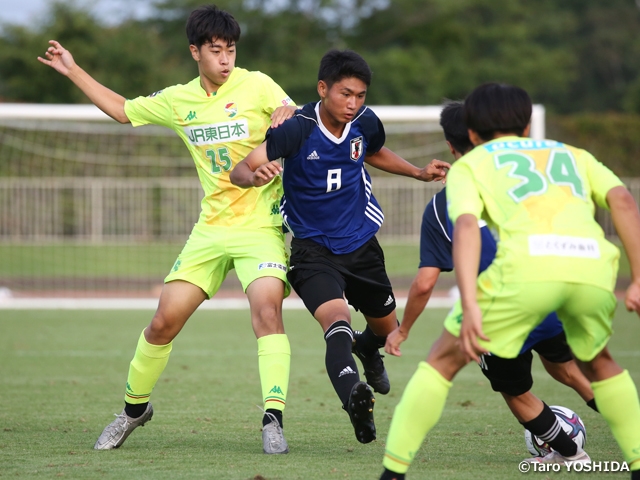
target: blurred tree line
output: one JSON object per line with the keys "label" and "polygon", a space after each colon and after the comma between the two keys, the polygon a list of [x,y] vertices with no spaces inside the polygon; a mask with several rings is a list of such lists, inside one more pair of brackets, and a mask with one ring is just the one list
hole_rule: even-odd
{"label": "blurred tree line", "polygon": [[[632,132],[640,113],[640,0],[392,0],[218,0],[218,6],[233,13],[243,29],[238,48],[237,66],[265,72],[279,83],[299,105],[317,98],[315,88],[319,58],[330,48],[350,48],[362,54],[370,64],[375,76],[366,101],[372,105],[412,105],[439,104],[444,98],[459,99],[483,81],[501,81],[516,84],[528,90],[534,101],[547,107],[549,133],[564,135],[566,141],[593,138],[593,123],[604,122],[599,132]],[[78,64],[106,85],[129,98],[145,95],[171,84],[187,82],[198,74],[189,52],[183,25],[190,11],[204,0],[156,0],[153,15],[141,21],[126,21],[115,26],[72,3],[60,1],[52,3],[42,23],[25,26],[4,25],[0,33],[0,97],[5,101],[49,103],[78,103],[88,101],[68,80],[35,60],[45,52],[48,39],[57,39],[72,52]],[[640,163],[621,158],[619,175],[640,175]],[[622,157],[640,154],[640,138],[625,141]],[[603,139],[610,142],[621,140],[619,134]]]}

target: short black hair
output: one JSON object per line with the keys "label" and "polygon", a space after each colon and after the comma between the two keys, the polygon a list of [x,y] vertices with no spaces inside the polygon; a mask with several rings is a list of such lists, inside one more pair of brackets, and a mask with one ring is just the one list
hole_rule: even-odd
{"label": "short black hair", "polygon": [[463,119],[464,103],[460,101],[451,101],[445,105],[440,114],[440,124],[443,129],[445,138],[458,153],[465,154],[474,147],[469,138],[467,127]]}
{"label": "short black hair", "polygon": [[532,102],[527,92],[522,88],[505,84],[493,83],[487,83],[477,87],[464,101],[464,122],[468,128],[475,131],[485,142],[493,139],[496,132],[507,133],[512,133],[518,136],[522,136],[525,129],[530,122],[532,111]]}
{"label": "short black hair", "polygon": [[356,78],[364,82],[367,86],[370,86],[372,73],[368,64],[360,55],[353,51],[349,50],[331,50],[322,57],[320,64],[318,76],[318,81],[324,81],[329,88],[335,83],[345,78]]}
{"label": "short black hair", "polygon": [[211,42],[214,38],[226,41],[228,46],[239,41],[241,31],[240,26],[233,16],[229,13],[220,9],[215,5],[207,5],[196,8],[190,15],[186,24],[186,32],[188,39],[190,45],[194,45],[199,49],[203,45]]}

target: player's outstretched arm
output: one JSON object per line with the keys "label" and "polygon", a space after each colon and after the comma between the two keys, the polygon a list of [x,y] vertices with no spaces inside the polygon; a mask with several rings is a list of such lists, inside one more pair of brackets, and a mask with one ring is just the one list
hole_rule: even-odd
{"label": "player's outstretched arm", "polygon": [[365,161],[370,165],[381,170],[394,174],[411,177],[423,181],[436,181],[443,180],[447,174],[447,169],[451,167],[449,163],[438,160],[433,160],[425,168],[420,168],[408,162],[384,146],[383,148],[374,154],[366,156]]}
{"label": "player's outstretched arm", "polygon": [[244,188],[264,186],[275,178],[282,170],[281,165],[276,162],[270,162],[267,155],[266,142],[264,142],[256,148],[244,159],[235,166],[230,175],[230,181],[235,185]]}
{"label": "player's outstretched arm", "polygon": [[125,98],[101,84],[92,77],[76,64],[71,53],[67,50],[58,42],[54,40],[49,41],[50,46],[45,53],[46,58],[36,57],[40,62],[49,66],[61,74],[67,77],[77,86],[81,89],[94,104],[104,112],[115,120],[121,123],[130,123],[130,122],[124,111]]}
{"label": "player's outstretched arm", "polygon": [[614,225],[627,254],[629,260],[631,271],[631,284],[627,290],[625,298],[625,306],[630,311],[634,311],[640,315],[640,214],[638,206],[630,192],[624,186],[618,186],[611,189],[607,194],[606,199],[610,209]]}
{"label": "player's outstretched arm", "polygon": [[463,318],[460,335],[460,346],[462,351],[468,359],[479,361],[479,355],[488,352],[478,344],[478,338],[487,341],[489,340],[482,330],[482,316],[476,298],[476,284],[480,258],[481,240],[477,217],[471,214],[462,214],[457,218],[454,229],[453,252],[454,269],[456,273],[456,279],[460,291],[463,314]]}
{"label": "player's outstretched arm", "polygon": [[421,267],[418,272],[412,283],[409,291],[406,305],[401,323],[395,330],[388,335],[385,345],[385,351],[389,354],[396,356],[401,356],[400,346],[408,337],[411,328],[424,309],[430,298],[440,273],[440,269],[433,267]]}

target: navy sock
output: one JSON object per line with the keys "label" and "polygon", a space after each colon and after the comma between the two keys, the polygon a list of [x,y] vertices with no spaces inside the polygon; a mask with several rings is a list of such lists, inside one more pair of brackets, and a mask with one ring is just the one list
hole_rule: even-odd
{"label": "navy sock", "polygon": [[269,413],[276,417],[277,420],[281,428],[283,428],[283,412],[279,410],[273,409],[267,409],[263,418],[262,422],[263,426],[265,426],[273,421],[269,414],[268,416],[266,413]]}
{"label": "navy sock", "polygon": [[358,338],[356,344],[356,349],[360,352],[366,356],[368,356],[376,352],[379,348],[384,347],[386,340],[386,336],[376,336],[368,325],[367,326],[360,336]]}
{"label": "navy sock", "polygon": [[562,428],[555,415],[548,405],[544,404],[543,410],[538,417],[528,422],[521,423],[524,427],[541,440],[545,442],[552,448],[565,457],[577,454],[577,445]]}
{"label": "navy sock", "polygon": [[380,480],[405,480],[405,474],[397,473],[391,471],[385,468],[385,470],[380,478]]}
{"label": "navy sock", "polygon": [[347,405],[350,393],[353,387],[360,379],[356,363],[353,357],[352,352],[353,331],[347,320],[339,320],[332,324],[325,333],[326,348],[325,363],[328,375],[337,394],[341,401],[344,407]]}
{"label": "navy sock", "polygon": [[132,418],[137,418],[141,416],[145,411],[147,407],[149,402],[138,404],[131,404],[125,402],[125,411],[126,415]]}
{"label": "navy sock", "polygon": [[595,400],[595,398],[592,399],[586,402],[587,405],[595,411],[599,413]]}

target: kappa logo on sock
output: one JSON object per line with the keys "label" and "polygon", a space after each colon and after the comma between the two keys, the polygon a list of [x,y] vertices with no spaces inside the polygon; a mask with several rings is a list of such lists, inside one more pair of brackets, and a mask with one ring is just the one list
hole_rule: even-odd
{"label": "kappa logo on sock", "polygon": [[284,394],[280,386],[276,385],[269,391],[269,393],[273,393],[277,394],[284,395]]}
{"label": "kappa logo on sock", "polygon": [[350,374],[356,374],[356,373],[350,366],[346,366],[341,372],[340,371],[339,378],[345,375]]}
{"label": "kappa logo on sock", "polygon": [[392,296],[390,294],[387,300],[384,304],[384,306],[387,306],[391,304],[394,300]]}

